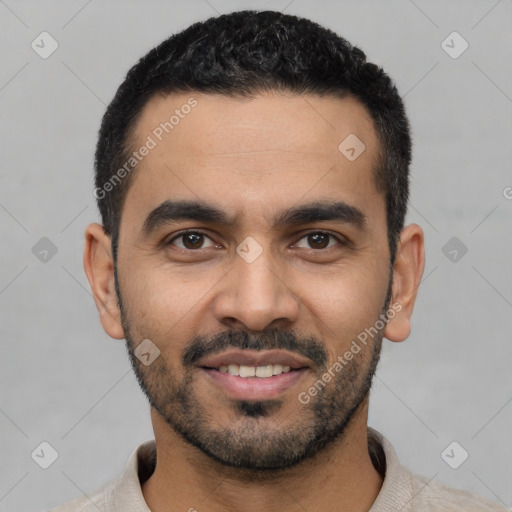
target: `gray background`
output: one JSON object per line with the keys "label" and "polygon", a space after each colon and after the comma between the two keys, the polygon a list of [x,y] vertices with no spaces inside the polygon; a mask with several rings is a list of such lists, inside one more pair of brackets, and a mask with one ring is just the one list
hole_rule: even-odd
{"label": "gray background", "polygon": [[[427,264],[416,307],[411,338],[402,344],[386,343],[372,394],[370,423],[393,442],[403,463],[414,471],[450,485],[471,490],[512,507],[512,384],[511,379],[512,235],[512,175],[510,171],[512,122],[512,4],[510,0],[448,1],[219,1],[28,1],[0,0],[0,89],[1,129],[0,227],[1,245],[0,296],[2,355],[0,363],[0,511],[40,511],[93,490],[120,473],[135,445],[152,437],[149,408],[131,372],[123,341],[112,341],[101,328],[82,265],[83,232],[87,223],[98,220],[93,195],[93,152],[101,115],[130,66],[154,45],[197,20],[241,8],[270,8],[308,17],[332,29],[362,49],[395,79],[409,112],[415,141],[409,221],[421,223],[426,233]],[[58,450],[58,459],[45,471],[32,460],[31,453],[44,440]],[[48,31],[60,45],[48,59],[42,59],[30,46],[42,31]],[[455,30],[469,43],[469,48],[455,60],[446,53],[440,43]],[[457,470],[448,466],[440,454],[454,440],[470,454]],[[58,252],[44,263],[31,250],[42,237],[50,238]],[[442,248],[454,236],[468,249],[463,257],[459,247],[455,261],[452,247]],[[457,447],[452,459],[463,453]]]}

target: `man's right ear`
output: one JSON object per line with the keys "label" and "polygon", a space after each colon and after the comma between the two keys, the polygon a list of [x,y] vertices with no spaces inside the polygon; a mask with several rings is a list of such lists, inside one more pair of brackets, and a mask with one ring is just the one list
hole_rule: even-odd
{"label": "man's right ear", "polygon": [[91,288],[96,305],[100,314],[100,321],[106,333],[114,339],[122,339],[125,337],[121,322],[121,315],[116,295],[114,273],[114,266],[112,254],[111,240],[100,224],[94,223],[86,227],[85,236],[85,242],[83,262],[85,271]]}

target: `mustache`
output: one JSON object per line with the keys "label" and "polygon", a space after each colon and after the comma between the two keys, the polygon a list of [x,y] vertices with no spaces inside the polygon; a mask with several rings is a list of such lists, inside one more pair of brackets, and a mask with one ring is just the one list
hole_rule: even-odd
{"label": "mustache", "polygon": [[260,350],[280,349],[297,353],[311,360],[321,370],[326,368],[328,356],[323,343],[313,336],[302,336],[290,331],[275,329],[270,329],[257,334],[252,334],[245,331],[227,331],[209,336],[196,336],[185,347],[182,358],[183,367],[192,367],[201,358],[208,355],[224,351],[230,348]]}

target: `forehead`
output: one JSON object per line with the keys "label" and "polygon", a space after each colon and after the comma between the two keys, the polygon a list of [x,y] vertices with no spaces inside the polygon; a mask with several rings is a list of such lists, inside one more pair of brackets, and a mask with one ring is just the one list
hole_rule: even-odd
{"label": "forehead", "polygon": [[[266,216],[266,209],[278,209],[296,204],[302,200],[341,199],[349,203],[368,203],[368,194],[381,196],[375,189],[373,174],[380,148],[372,120],[365,107],[352,97],[338,98],[326,96],[265,93],[250,99],[192,92],[153,97],[144,108],[134,131],[134,150],[144,147],[150,148],[137,164],[134,179],[126,197],[124,211],[134,220],[169,198],[192,198],[215,204],[235,215],[244,211]],[[364,146],[362,153],[353,160],[354,151],[359,153]]]}
{"label": "forehead", "polygon": [[252,98],[230,97],[225,95],[191,92],[156,96],[150,99],[143,109],[135,130],[136,143],[143,143],[147,136],[151,136],[159,147],[165,146],[173,150],[175,158],[197,156],[215,153],[231,154],[235,153],[278,149],[306,153],[325,153],[350,134],[362,136],[368,149],[374,149],[375,137],[372,119],[364,106],[352,96],[341,98],[330,96],[288,94],[273,92],[258,95]]}

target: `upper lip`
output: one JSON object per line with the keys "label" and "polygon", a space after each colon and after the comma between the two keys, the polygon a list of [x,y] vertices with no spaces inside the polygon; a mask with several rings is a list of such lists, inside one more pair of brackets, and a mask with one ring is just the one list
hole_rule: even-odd
{"label": "upper lip", "polygon": [[212,368],[218,368],[221,366],[235,365],[254,366],[263,366],[276,364],[280,364],[284,366],[290,366],[291,369],[297,369],[311,366],[309,360],[296,354],[283,350],[274,349],[257,351],[248,349],[234,349],[219,353],[210,355],[199,359],[197,366]]}

